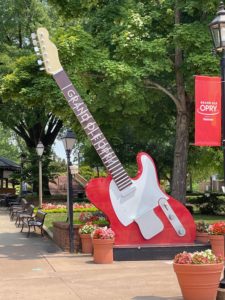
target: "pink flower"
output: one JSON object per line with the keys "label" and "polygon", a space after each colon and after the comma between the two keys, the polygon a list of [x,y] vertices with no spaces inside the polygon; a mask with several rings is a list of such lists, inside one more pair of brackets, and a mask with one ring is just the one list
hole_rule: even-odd
{"label": "pink flower", "polygon": [[177,254],[174,259],[174,263],[181,264],[210,264],[221,263],[223,260],[221,256],[217,256],[214,254],[213,254],[212,250],[206,249],[208,250],[202,251],[197,251],[193,253],[184,252],[182,253]]}
{"label": "pink flower", "polygon": [[92,234],[92,238],[95,239],[114,239],[115,235],[114,231],[110,228],[104,227],[99,227],[93,231]]}
{"label": "pink flower", "polygon": [[182,264],[191,264],[192,259],[191,254],[184,251],[183,253],[180,253],[175,256],[174,261],[175,263]]}

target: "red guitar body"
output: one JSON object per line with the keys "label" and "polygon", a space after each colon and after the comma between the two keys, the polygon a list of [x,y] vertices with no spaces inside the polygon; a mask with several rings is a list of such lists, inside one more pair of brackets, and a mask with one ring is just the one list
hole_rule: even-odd
{"label": "red guitar body", "polygon": [[[185,236],[179,236],[176,232],[166,216],[160,206],[153,209],[155,213],[163,223],[164,229],[160,233],[149,239],[144,239],[136,222],[132,222],[130,225],[126,226],[123,225],[118,218],[113,208],[109,191],[112,178],[113,177],[109,176],[105,178],[98,178],[90,180],[86,187],[86,194],[89,200],[107,216],[110,222],[110,226],[115,233],[115,245],[130,245],[167,244],[177,244],[194,243],[196,232],[196,227],[192,216],[185,206],[181,203],[170,196],[164,193],[168,198],[168,202],[171,207],[182,224],[185,228],[186,232]],[[148,155],[144,153],[139,153],[137,157],[138,169],[138,173],[136,177],[131,180],[138,180],[142,176],[143,168],[141,160],[141,155]],[[151,189],[151,180],[149,180],[149,189]],[[159,183],[157,183],[159,190],[160,188]]]}

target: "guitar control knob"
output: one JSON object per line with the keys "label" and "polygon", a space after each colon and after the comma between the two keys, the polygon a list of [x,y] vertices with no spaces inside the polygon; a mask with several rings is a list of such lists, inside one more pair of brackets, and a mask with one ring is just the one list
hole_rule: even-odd
{"label": "guitar control knob", "polygon": [[174,216],[171,214],[170,213],[169,218],[170,220],[174,220]]}
{"label": "guitar control knob", "polygon": [[180,236],[184,236],[185,234],[185,229],[184,228],[180,228],[178,231],[178,233]]}

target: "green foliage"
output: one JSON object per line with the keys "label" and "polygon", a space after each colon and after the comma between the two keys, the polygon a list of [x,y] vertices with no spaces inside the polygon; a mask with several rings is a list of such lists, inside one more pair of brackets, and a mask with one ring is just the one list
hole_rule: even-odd
{"label": "green foliage", "polygon": [[45,24],[46,26],[50,26],[50,20],[48,16],[48,7],[44,2],[36,0],[29,0],[31,1],[24,0],[14,1],[8,0],[0,1],[0,9],[1,13],[0,26],[2,29],[0,33],[1,47],[6,43],[8,44],[15,45],[19,48],[28,47],[27,37],[29,37],[31,32],[35,29],[35,27],[41,24]]}
{"label": "green foliage", "polygon": [[2,156],[18,163],[19,163],[19,159],[20,153],[17,142],[16,142],[14,133],[11,130],[3,128],[1,124],[0,125],[0,137],[1,135],[0,144],[0,156]]}
{"label": "green foliage", "polygon": [[225,201],[223,200],[219,200],[219,199],[216,195],[212,194],[211,194],[205,199],[205,203],[201,204],[199,209],[201,214],[206,214],[211,215],[209,214],[221,215],[225,215]]}
{"label": "green foliage", "polygon": [[223,154],[221,150],[217,147],[191,147],[189,153],[189,171],[192,175],[196,183],[198,183],[208,178],[213,174],[220,174],[222,177],[223,171],[222,167],[223,163]]}
{"label": "green foliage", "polygon": [[106,176],[106,172],[104,170],[100,169],[98,173],[98,170],[92,168],[92,167],[85,165],[87,166],[83,165],[79,167],[79,174],[85,178],[86,180],[90,180],[92,178],[102,176],[100,177],[104,177]]}
{"label": "green foliage", "polygon": [[194,196],[188,197],[188,203],[193,204],[196,206],[197,206],[199,213],[203,214],[212,215],[225,215],[225,198],[224,196],[220,196],[220,198],[218,195],[211,193],[207,193],[199,196]]}

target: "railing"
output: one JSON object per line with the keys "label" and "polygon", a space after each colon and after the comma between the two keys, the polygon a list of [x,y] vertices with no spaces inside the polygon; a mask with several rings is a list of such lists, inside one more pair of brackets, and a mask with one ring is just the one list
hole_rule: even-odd
{"label": "railing", "polygon": [[79,173],[75,174],[75,179],[81,186],[85,187],[86,183],[87,185],[87,180],[79,174],[77,174]]}

